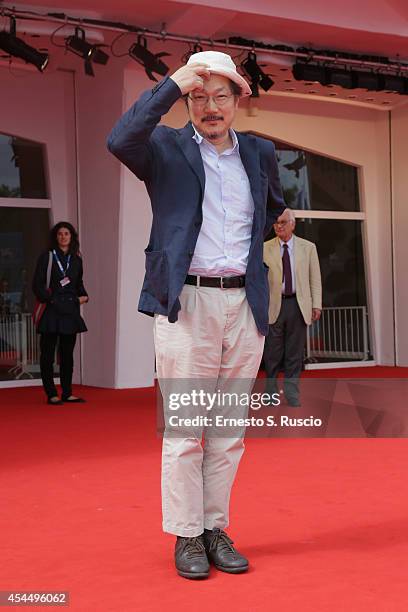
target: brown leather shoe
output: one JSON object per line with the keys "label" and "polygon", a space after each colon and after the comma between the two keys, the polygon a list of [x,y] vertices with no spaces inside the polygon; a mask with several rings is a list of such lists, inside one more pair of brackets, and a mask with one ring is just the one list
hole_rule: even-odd
{"label": "brown leather shoe", "polygon": [[180,576],[191,579],[203,579],[208,578],[210,568],[203,541],[203,535],[195,537],[177,537],[175,548],[175,562],[177,571]]}
{"label": "brown leather shoe", "polygon": [[249,565],[248,560],[233,547],[233,542],[224,531],[215,527],[212,531],[208,530],[204,530],[204,543],[208,558],[215,566],[219,570],[229,573],[242,573],[248,570]]}

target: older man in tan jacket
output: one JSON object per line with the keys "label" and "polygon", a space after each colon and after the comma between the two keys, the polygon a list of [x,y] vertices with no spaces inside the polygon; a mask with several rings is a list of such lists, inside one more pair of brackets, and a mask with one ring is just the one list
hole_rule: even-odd
{"label": "older man in tan jacket", "polygon": [[285,376],[284,389],[285,396],[289,406],[300,406],[298,381],[302,368],[307,326],[320,318],[322,306],[322,290],[320,269],[316,246],[311,242],[294,235],[295,218],[292,210],[289,220],[274,223],[275,237],[264,244],[264,261],[269,267],[270,304],[269,309],[269,334],[266,340],[264,356],[265,367],[268,380],[267,390],[272,393],[278,392],[276,379],[282,364]]}

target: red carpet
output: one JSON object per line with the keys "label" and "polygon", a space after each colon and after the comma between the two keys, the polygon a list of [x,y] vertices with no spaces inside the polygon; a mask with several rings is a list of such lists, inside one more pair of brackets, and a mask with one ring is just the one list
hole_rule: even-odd
{"label": "red carpet", "polygon": [[[208,581],[194,582],[177,577],[173,567],[173,538],[161,532],[160,499],[160,441],[156,435],[153,390],[113,391],[91,388],[76,389],[89,399],[86,405],[52,407],[44,404],[40,388],[0,390],[2,428],[1,525],[1,571],[0,590],[70,591],[70,610],[93,612],[118,612],[172,610],[243,612],[254,611],[406,611],[408,595],[406,572],[408,542],[407,439],[325,439],[249,439],[233,493],[230,533],[243,553],[250,557],[251,569],[247,575],[229,575],[213,570]],[[408,369],[371,369],[330,372],[330,376],[408,376]]]}

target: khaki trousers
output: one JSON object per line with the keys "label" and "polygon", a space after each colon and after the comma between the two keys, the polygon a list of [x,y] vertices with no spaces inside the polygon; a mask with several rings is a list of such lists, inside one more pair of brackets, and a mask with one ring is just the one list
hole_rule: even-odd
{"label": "khaki trousers", "polygon": [[[243,288],[231,289],[200,287],[185,285],[180,296],[181,308],[177,323],[169,323],[166,316],[156,315],[154,323],[154,332],[157,374],[160,385],[170,385],[173,378],[175,389],[180,379],[210,379],[218,389],[232,379],[245,379],[250,393],[260,365],[265,340],[257,328]],[[225,528],[229,522],[229,503],[231,490],[239,462],[244,450],[243,437],[207,437],[202,445],[201,432],[190,432],[184,437],[167,437],[164,432],[162,454],[162,503],[164,531],[180,536],[193,537],[202,534],[204,529]]]}

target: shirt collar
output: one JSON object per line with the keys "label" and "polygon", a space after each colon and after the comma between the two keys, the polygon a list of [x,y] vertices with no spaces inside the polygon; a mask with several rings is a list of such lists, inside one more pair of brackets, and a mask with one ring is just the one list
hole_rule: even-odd
{"label": "shirt collar", "polygon": [[[290,251],[293,247],[294,240],[294,236],[293,233],[290,239],[286,244],[287,244],[289,249]],[[279,238],[279,243],[282,248],[284,244],[286,243]]]}
{"label": "shirt collar", "polygon": [[[202,145],[203,141],[212,146],[214,146],[202,137],[196,129],[193,123],[192,125],[194,132],[192,138],[196,141],[198,145]],[[234,151],[236,147],[239,147],[239,144],[237,136],[235,132],[231,127],[229,131],[230,136],[232,140],[233,145],[231,149],[229,150]]]}

